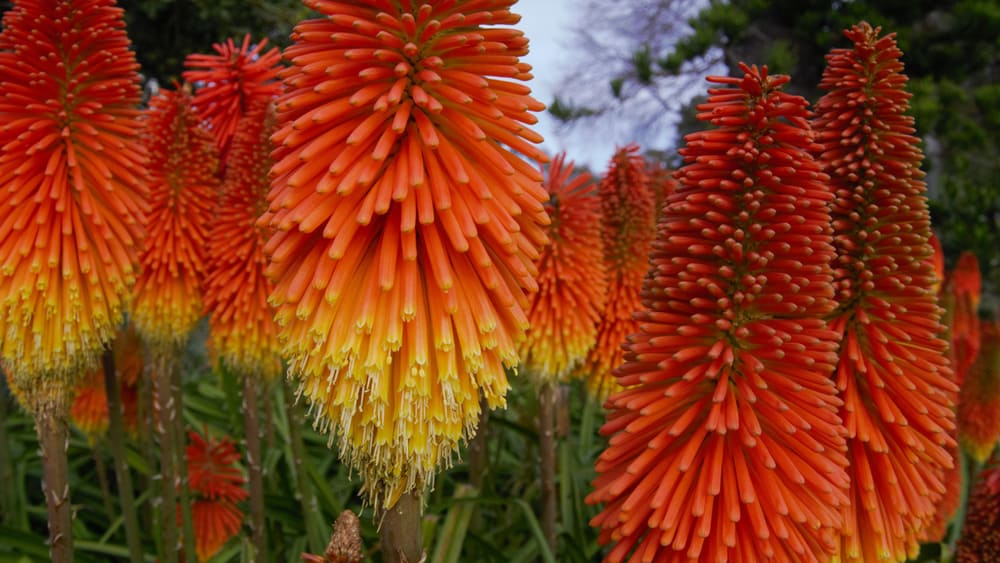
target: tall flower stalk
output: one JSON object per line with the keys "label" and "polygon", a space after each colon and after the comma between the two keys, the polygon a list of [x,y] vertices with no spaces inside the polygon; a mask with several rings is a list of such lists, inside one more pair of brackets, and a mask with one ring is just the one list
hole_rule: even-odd
{"label": "tall flower stalk", "polygon": [[135,279],[138,246],[142,238],[144,150],[138,141],[139,80],[135,58],[129,47],[122,12],[111,0],[61,0],[45,2],[19,1],[4,15],[0,46],[0,189],[3,193],[0,220],[0,359],[36,422],[43,462],[43,484],[48,508],[51,557],[58,563],[72,560],[72,519],[66,471],[67,418],[75,381],[93,367],[114,334]]}
{"label": "tall flower stalk", "polygon": [[528,314],[530,326],[526,339],[520,346],[521,368],[539,391],[539,448],[542,507],[542,528],[553,554],[557,552],[557,496],[555,486],[555,412],[557,407],[558,385],[583,360],[595,341],[600,312],[604,306],[606,283],[601,245],[601,226],[600,203],[589,173],[573,174],[573,162],[565,162],[565,153],[552,158],[545,184],[550,197],[545,207],[551,219],[548,229],[549,241],[536,261],[538,272],[538,291],[532,294]]}
{"label": "tall flower stalk", "polygon": [[[149,232],[142,255],[143,272],[136,284],[133,319],[137,330],[150,351],[158,398],[161,460],[164,554],[169,561],[176,556],[176,530],[171,512],[175,509],[174,494],[179,491],[186,539],[193,536],[183,453],[182,395],[179,356],[203,310],[201,282],[203,277],[208,228],[218,189],[218,152],[212,135],[201,126],[201,120],[192,107],[192,97],[186,88],[174,91],[164,90],[151,100],[146,115],[144,138],[150,157],[150,212],[147,219]],[[183,544],[189,561],[194,558],[194,544],[189,541]]]}
{"label": "tall flower stalk", "polygon": [[265,258],[262,250],[268,236],[266,228],[257,226],[256,221],[266,208],[272,146],[269,140],[275,129],[275,117],[272,102],[282,87],[278,80],[280,52],[276,49],[264,51],[266,40],[251,47],[248,35],[238,50],[232,40],[214,46],[218,55],[190,55],[186,61],[185,79],[202,82],[193,101],[200,116],[208,122],[223,155],[223,183],[209,236],[206,260],[205,311],[209,313],[213,356],[242,378],[244,389],[244,418],[250,491],[252,536],[257,558],[266,559],[268,555],[266,530],[261,441],[269,420],[260,416],[258,405],[263,386],[274,380],[281,370],[277,330],[267,298],[274,286],[264,277]]}
{"label": "tall flower stalk", "polygon": [[814,124],[818,137],[820,158],[835,190],[832,212],[838,258],[835,266],[838,308],[831,318],[831,327],[843,336],[836,380],[844,405],[842,413],[848,433],[851,482],[850,504],[845,511],[838,556],[844,561],[902,560],[917,553],[920,538],[944,492],[943,473],[952,466],[955,386],[947,357],[947,345],[934,290],[936,278],[931,264],[930,223],[920,163],[922,159],[911,116],[906,115],[910,95],[903,90],[906,80],[893,34],[879,38],[879,30],[863,22],[844,33],[854,46],[831,51],[820,87],[829,92],[817,103]]}
{"label": "tall flower stalk", "polygon": [[628,338],[625,364],[615,372],[622,389],[607,400],[607,421],[602,430],[610,442],[595,464],[599,474],[587,502],[606,505],[590,524],[600,528],[600,543],[615,543],[605,561],[829,561],[835,553],[834,539],[848,501],[844,432],[837,410],[841,403],[831,377],[836,361],[836,336],[821,318],[834,308],[832,283],[832,235],[827,205],[832,197],[819,166],[808,151],[813,140],[805,99],[780,91],[789,78],[741,64],[744,76],[709,78],[723,87],[710,88],[708,102],[698,106],[698,118],[717,128],[688,135],[681,153],[687,164],[676,174],[681,185],[666,200],[642,293],[643,309],[635,315],[640,330]]}
{"label": "tall flower stalk", "polygon": [[292,65],[282,76],[287,90],[279,100],[270,208],[261,223],[277,230],[264,249],[271,261],[267,272],[277,285],[271,297],[289,365],[323,430],[336,433],[342,458],[364,478],[363,494],[386,516],[382,529],[385,561],[418,560],[420,495],[440,465],[449,463],[458,444],[474,435],[483,396],[491,409],[504,405],[508,383],[504,369],[518,364],[517,347],[527,327],[525,290],[535,290],[533,261],[545,239],[545,194],[539,172],[513,152],[544,162],[547,157],[533,146],[542,139],[528,127],[543,106],[529,96],[530,66],[518,59],[527,53],[527,38],[511,27],[520,17],[508,11],[514,0],[453,3],[328,2],[315,0],[305,4],[326,17],[300,22],[284,55]]}
{"label": "tall flower stalk", "polygon": [[602,230],[602,244],[607,282],[607,293],[597,330],[596,342],[581,369],[589,391],[598,401],[602,401],[618,387],[611,372],[622,363],[624,353],[620,346],[627,336],[639,330],[632,314],[642,308],[640,294],[644,277],[649,267],[648,258],[656,231],[656,216],[654,195],[649,186],[645,162],[639,154],[639,145],[631,144],[617,150],[611,159],[608,169],[598,185],[598,192],[601,202]]}

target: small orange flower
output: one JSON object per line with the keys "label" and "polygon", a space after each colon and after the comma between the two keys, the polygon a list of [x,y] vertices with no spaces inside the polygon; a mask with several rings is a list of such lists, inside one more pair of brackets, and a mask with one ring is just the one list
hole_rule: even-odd
{"label": "small orange flower", "polygon": [[1000,327],[995,321],[982,324],[982,349],[977,360],[972,366],[960,391],[958,408],[959,436],[963,448],[980,463],[986,461],[1000,439]]}
{"label": "small orange flower", "polygon": [[621,347],[627,336],[638,331],[638,324],[633,318],[633,313],[641,309],[640,293],[643,280],[649,268],[648,258],[656,231],[654,201],[648,182],[645,161],[638,153],[639,145],[631,144],[616,151],[609,164],[609,168],[598,186],[602,217],[602,244],[608,286],[604,309],[600,315],[595,346],[591,349],[582,370],[589,392],[600,401],[605,398],[617,385],[610,372],[622,363],[624,353]]}
{"label": "small orange flower", "polygon": [[[112,346],[123,411],[124,430],[133,436],[138,430],[138,382],[143,370],[143,360],[141,344],[131,324],[119,330]],[[103,367],[98,367],[87,374],[77,386],[75,399],[70,409],[70,419],[91,441],[106,433],[109,423],[108,407]]]}
{"label": "small orange flower", "polygon": [[189,432],[189,443],[186,450],[190,487],[193,495],[192,514],[194,525],[196,552],[200,562],[207,560],[240,531],[244,515],[235,504],[249,497],[244,485],[246,481],[240,468],[236,465],[241,456],[228,436],[219,440],[205,439],[197,432]]}
{"label": "small orange flower", "polygon": [[460,442],[474,434],[480,411],[480,394],[492,409],[504,404],[508,382],[503,368],[518,362],[517,347],[527,328],[527,290],[536,290],[534,261],[545,240],[545,193],[540,173],[514,152],[542,162],[548,158],[533,145],[542,139],[527,126],[537,121],[531,112],[543,109],[521,82],[531,78],[530,67],[518,59],[527,52],[527,38],[510,26],[520,19],[508,10],[514,0],[414,3],[308,1],[306,5],[327,17],[300,22],[284,57],[293,65],[282,73],[286,91],[279,100],[269,210],[260,223],[276,230],[264,250],[271,261],[266,272],[276,285],[271,297],[291,374],[300,381],[300,391],[313,403],[320,426],[339,433],[341,456],[364,476],[366,497],[388,508],[401,494],[429,483],[439,464],[448,462]]}
{"label": "small orange flower", "polygon": [[688,135],[682,153],[687,164],[676,174],[681,185],[666,200],[642,293],[644,309],[636,314],[639,331],[628,339],[625,364],[615,371],[623,390],[607,399],[607,422],[600,432],[611,437],[595,466],[599,474],[587,502],[606,504],[590,524],[601,528],[599,543],[615,542],[605,561],[829,561],[835,550],[834,537],[842,522],[841,508],[848,504],[844,430],[836,409],[841,405],[831,378],[836,361],[836,336],[821,318],[834,308],[830,262],[834,259],[828,204],[831,199],[826,177],[808,150],[813,139],[807,120],[806,100],[780,91],[787,78],[744,66],[742,78],[709,78],[727,87],[710,89],[708,102],[699,106],[698,118],[718,126],[715,130]]}
{"label": "small orange flower", "polygon": [[956,546],[955,563],[992,563],[1000,560],[1000,463],[996,459],[980,474],[969,500],[964,524]]}
{"label": "small orange flower", "polygon": [[228,162],[230,145],[238,133],[240,122],[253,107],[265,104],[281,92],[281,83],[277,80],[281,57],[280,50],[273,48],[265,51],[268,40],[264,39],[251,47],[250,36],[246,35],[238,49],[231,37],[224,43],[212,45],[217,55],[191,54],[186,57],[184,65],[190,69],[183,73],[184,80],[198,86],[193,102],[199,116],[208,122],[209,128],[215,137],[223,161]]}
{"label": "small orange flower", "polygon": [[203,305],[200,285],[204,271],[206,236],[216,198],[218,158],[213,139],[191,107],[191,96],[186,90],[164,91],[151,100],[146,115],[144,138],[150,157],[149,165],[151,210],[146,219],[148,235],[142,256],[143,270],[135,289],[133,320],[140,335],[154,349],[163,349],[183,343],[201,316]]}
{"label": "small orange flower", "polygon": [[138,105],[140,98],[138,66],[129,45],[121,9],[111,0],[67,0],[58,2],[18,2],[3,17],[0,45],[0,196],[0,359],[8,373],[27,394],[29,402],[55,400],[56,394],[66,399],[75,380],[93,367],[116,330],[134,282],[143,230],[145,153],[139,141]]}
{"label": "small orange flower", "polygon": [[606,289],[601,241],[600,203],[589,173],[573,174],[573,162],[565,163],[565,153],[555,156],[549,166],[546,187],[550,195],[546,208],[551,219],[548,232],[549,240],[537,262],[539,291],[534,293],[528,312],[529,328],[526,341],[520,345],[521,364],[539,381],[557,381],[583,360],[594,343],[600,313],[603,308]]}
{"label": "small orange flower", "polygon": [[920,538],[945,490],[943,473],[952,467],[955,387],[947,359],[947,345],[934,291],[935,274],[931,264],[930,223],[920,163],[922,157],[909,112],[900,52],[892,34],[879,38],[879,30],[863,23],[845,32],[853,48],[832,50],[820,86],[829,92],[817,103],[814,125],[820,145],[821,158],[835,191],[832,212],[838,258],[835,266],[838,308],[830,326],[843,336],[836,380],[844,405],[842,412],[847,429],[851,480],[851,503],[846,512],[838,556],[844,561],[902,560],[917,553]]}

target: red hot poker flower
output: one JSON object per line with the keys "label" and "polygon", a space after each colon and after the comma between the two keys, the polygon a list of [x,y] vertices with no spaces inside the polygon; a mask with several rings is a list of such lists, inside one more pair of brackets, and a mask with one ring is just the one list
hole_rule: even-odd
{"label": "red hot poker flower", "polygon": [[201,281],[204,274],[208,227],[216,199],[218,158],[212,137],[201,125],[201,119],[192,111],[190,94],[185,90],[172,91],[164,90],[152,100],[147,110],[144,140],[150,155],[150,212],[147,217],[148,234],[142,257],[143,270],[135,289],[134,322],[143,340],[156,349],[162,349],[182,343],[200,318],[202,311]]}
{"label": "red hot poker flower", "polygon": [[252,107],[270,100],[281,92],[281,84],[277,79],[280,68],[281,52],[275,48],[265,50],[268,41],[264,39],[251,47],[250,36],[246,35],[238,48],[231,38],[222,43],[212,45],[217,55],[189,54],[183,63],[190,69],[183,73],[184,80],[198,86],[193,103],[199,115],[208,122],[224,160],[228,160],[228,152],[232,141],[237,134],[240,121]]}
{"label": "red hot poker flower", "polygon": [[527,290],[536,290],[534,261],[546,239],[545,193],[539,172],[513,151],[540,162],[548,158],[533,145],[542,139],[528,127],[544,106],[530,97],[530,67],[518,58],[527,53],[527,38],[511,27],[520,17],[508,11],[514,0],[424,3],[310,1],[306,4],[327,17],[300,22],[284,55],[293,64],[283,73],[286,91],[279,100],[269,211],[260,221],[276,230],[264,250],[270,261],[267,273],[276,286],[271,298],[292,375],[301,381],[300,391],[313,403],[320,426],[339,433],[341,455],[365,477],[368,498],[389,508],[402,493],[421,488],[475,430],[482,395],[491,409],[503,405],[508,384],[503,368],[518,363],[517,347],[527,328]]}
{"label": "red hot poker flower", "polygon": [[982,350],[969,372],[960,392],[958,409],[959,437],[963,448],[980,463],[986,461],[1000,439],[1000,326],[995,322],[989,322],[982,325]]}
{"label": "red hot poker flower", "polygon": [[821,148],[821,158],[836,193],[832,208],[838,259],[835,269],[839,308],[830,324],[843,336],[836,381],[844,401],[843,414],[848,433],[851,481],[851,507],[846,511],[840,551],[842,561],[902,560],[917,553],[920,536],[944,491],[943,473],[954,464],[949,449],[953,444],[955,386],[947,359],[941,316],[934,291],[935,275],[931,263],[930,222],[919,163],[922,159],[911,116],[906,115],[909,95],[903,89],[906,79],[893,35],[878,38],[879,31],[863,23],[844,33],[855,44],[849,49],[835,49],[829,54],[820,87],[828,91],[817,104],[814,125]]}
{"label": "red hot poker flower", "polygon": [[532,295],[528,316],[530,326],[526,340],[520,347],[521,364],[529,370],[529,374],[545,381],[557,381],[583,360],[595,341],[596,329],[606,292],[601,237],[600,203],[589,173],[573,174],[573,162],[566,163],[564,152],[554,157],[549,167],[546,184],[550,201],[545,205],[551,219],[548,232],[549,240],[537,261],[539,290]]}
{"label": "red hot poker flower", "polygon": [[191,490],[194,496],[192,507],[194,525],[196,552],[200,561],[206,561],[239,532],[242,525],[243,514],[235,504],[249,497],[244,487],[245,481],[241,469],[236,465],[240,457],[234,443],[227,437],[217,440],[204,438],[196,432],[189,432],[189,443],[186,449],[186,455]]}
{"label": "red hot poker flower", "polygon": [[981,295],[981,274],[977,258],[974,254],[962,251],[946,286],[946,291],[950,292],[953,306],[950,329],[953,368],[958,386],[962,385],[968,371],[974,363],[979,353],[981,332],[978,311]]}
{"label": "red hot poker flower", "polygon": [[[124,429],[130,434],[138,432],[138,382],[143,370],[143,360],[141,344],[131,324],[125,328],[120,329],[112,345],[123,410]],[[109,420],[103,366],[88,373],[77,387],[76,395],[70,410],[70,420],[92,440],[104,434],[108,428]]]}
{"label": "red hot poker flower", "polygon": [[596,342],[589,353],[582,372],[587,379],[587,388],[596,399],[603,400],[617,386],[610,372],[621,364],[623,357],[621,345],[627,336],[637,331],[638,325],[632,314],[641,309],[640,290],[649,266],[647,258],[656,232],[654,198],[649,186],[645,162],[638,152],[638,145],[631,144],[613,154],[606,173],[598,187],[602,217],[602,244],[607,280],[607,293],[597,330]]}
{"label": "red hot poker flower", "polygon": [[744,77],[709,79],[726,87],[709,89],[709,101],[699,107],[699,119],[713,123],[718,129],[687,135],[677,191],[667,197],[642,294],[644,308],[637,316],[640,331],[629,338],[625,364],[615,372],[624,390],[610,396],[604,433],[610,442],[596,463],[598,475],[588,502],[606,505],[590,524],[601,528],[600,543],[615,542],[605,561],[830,561],[847,497],[843,429],[837,410],[841,404],[831,378],[836,361],[836,335],[821,318],[834,308],[831,263],[833,256],[826,178],[808,151],[813,139],[807,120],[807,101],[779,89],[789,79],[744,66]]}
{"label": "red hot poker flower", "polygon": [[130,49],[121,10],[110,0],[77,0],[54,2],[18,2],[4,15],[0,43],[0,243],[0,359],[9,375],[31,396],[43,401],[68,395],[76,378],[95,365],[106,344],[112,339],[135,280],[143,231],[145,151],[139,141],[138,104],[140,100],[138,66]]}

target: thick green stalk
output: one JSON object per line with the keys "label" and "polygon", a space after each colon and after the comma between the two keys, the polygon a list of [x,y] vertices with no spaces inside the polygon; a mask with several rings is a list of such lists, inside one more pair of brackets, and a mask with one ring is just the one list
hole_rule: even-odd
{"label": "thick green stalk", "polygon": [[[180,361],[174,361],[171,373],[171,385],[170,389],[173,399],[176,415],[173,419],[173,431],[175,443],[175,448],[174,452],[178,484],[179,507],[182,525],[182,545],[184,553],[185,561],[197,561],[195,534],[192,511],[192,505],[186,459],[186,446],[187,440],[183,416],[183,393],[180,370],[178,365]],[[173,356],[179,359],[181,350],[176,350]]]}
{"label": "thick green stalk", "polygon": [[318,501],[307,471],[304,465],[306,457],[301,427],[305,422],[299,408],[296,404],[292,393],[285,387],[284,392],[292,462],[292,468],[298,488],[299,500],[303,510],[303,517],[305,522],[311,550],[317,551],[323,548],[324,542],[324,531],[315,525],[319,511]]}
{"label": "thick green stalk", "polygon": [[249,478],[252,540],[256,556],[252,561],[268,561],[264,492],[261,443],[262,431],[259,418],[258,403],[259,382],[257,377],[250,375],[244,375],[244,423],[247,448],[247,462]]}
{"label": "thick green stalk", "polygon": [[177,489],[178,481],[176,463],[175,418],[179,416],[175,409],[175,404],[171,386],[174,358],[169,354],[158,354],[154,360],[155,377],[157,377],[156,394],[159,411],[157,419],[157,429],[160,440],[161,509],[160,526],[162,541],[163,563],[177,563],[179,550],[177,528]]}
{"label": "thick green stalk", "polygon": [[417,563],[422,561],[423,553],[421,519],[422,502],[420,490],[416,490],[402,495],[396,504],[383,512],[379,531],[383,563]]}
{"label": "thick green stalk", "polygon": [[103,362],[105,386],[109,416],[109,427],[108,436],[112,452],[114,469],[130,558],[133,563],[142,563],[143,555],[140,532],[133,494],[131,474],[126,461],[123,410],[113,352],[107,349],[103,356]]}
{"label": "thick green stalk", "polygon": [[50,556],[53,563],[73,563],[72,514],[68,477],[67,449],[68,445],[68,401],[53,401],[62,408],[46,405],[34,412],[36,428],[40,443],[43,468],[43,480],[42,489],[46,500],[49,526]]}
{"label": "thick green stalk", "polygon": [[480,405],[481,411],[476,434],[469,442],[468,451],[469,458],[468,462],[469,482],[476,490],[481,492],[484,484],[488,469],[489,408],[485,400],[481,400]]}

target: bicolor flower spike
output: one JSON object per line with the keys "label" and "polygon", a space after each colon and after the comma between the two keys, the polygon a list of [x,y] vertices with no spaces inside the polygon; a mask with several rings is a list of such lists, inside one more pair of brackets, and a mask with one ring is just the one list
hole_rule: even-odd
{"label": "bicolor flower spike", "polygon": [[607,171],[598,186],[602,217],[602,244],[607,280],[607,293],[604,308],[600,315],[595,346],[591,348],[581,373],[586,379],[587,387],[592,396],[601,402],[617,387],[611,371],[622,364],[624,353],[621,346],[627,336],[637,331],[638,325],[632,314],[642,308],[640,296],[644,277],[649,269],[648,258],[656,232],[656,215],[654,198],[646,172],[646,164],[639,152],[639,145],[631,144],[617,150],[612,157]]}
{"label": "bicolor flower spike", "polygon": [[216,140],[223,160],[227,161],[230,147],[239,130],[240,122],[252,108],[268,102],[281,92],[281,83],[277,80],[280,69],[281,53],[277,48],[265,49],[268,42],[264,39],[251,46],[250,36],[246,35],[238,48],[231,38],[222,43],[212,45],[216,54],[191,54],[186,57],[184,65],[189,68],[182,74],[186,81],[197,86],[193,102],[197,112],[208,124]]}
{"label": "bicolor flower spike", "polygon": [[995,459],[980,475],[970,495],[964,523],[957,542],[954,561],[958,563],[988,563],[1000,561],[1000,460]]}
{"label": "bicolor flower spike", "polygon": [[67,398],[75,380],[95,365],[106,344],[113,338],[135,281],[143,234],[145,153],[139,140],[138,105],[140,98],[138,66],[127,39],[122,11],[113,0],[54,0],[46,2],[19,1],[4,15],[0,43],[0,257],[0,362],[33,403]]}
{"label": "bicolor flower spike", "polygon": [[[138,383],[144,367],[142,344],[132,326],[128,326],[119,330],[112,344],[112,348],[122,404],[124,429],[131,435],[138,432]],[[110,424],[103,366],[99,366],[87,374],[77,386],[74,400],[70,408],[70,420],[78,428],[93,442],[104,435]]]}
{"label": "bicolor flower spike", "polygon": [[816,105],[813,125],[821,148],[817,149],[836,196],[831,207],[838,257],[835,268],[838,305],[829,325],[843,336],[836,379],[844,404],[842,413],[848,433],[852,502],[846,511],[839,553],[842,561],[902,560],[917,553],[920,537],[944,491],[943,473],[952,466],[955,385],[948,362],[940,309],[936,301],[929,216],[920,166],[922,158],[909,110],[900,52],[892,35],[879,37],[879,31],[864,23],[844,32],[854,47],[830,52],[820,87],[828,92]]}
{"label": "bicolor flower spike", "polygon": [[150,211],[147,217],[148,234],[142,256],[142,273],[135,289],[133,319],[140,336],[153,349],[164,350],[184,343],[201,316],[203,307],[201,285],[204,274],[207,234],[218,192],[218,154],[212,135],[201,126],[201,120],[192,107],[192,96],[185,90],[163,90],[149,102],[143,138],[149,153]]}
{"label": "bicolor flower spike", "polygon": [[528,127],[544,106],[529,96],[530,66],[519,59],[527,53],[528,39],[511,27],[520,17],[508,11],[514,0],[424,3],[309,1],[305,4],[327,17],[300,22],[284,55],[291,65],[282,75],[286,88],[279,100],[269,210],[260,223],[276,230],[264,250],[270,261],[267,273],[277,285],[271,297],[292,376],[300,380],[300,392],[311,401],[318,425],[339,435],[341,455],[365,477],[367,499],[391,507],[400,494],[428,484],[439,464],[448,462],[460,442],[475,433],[482,395],[491,409],[504,405],[508,384],[505,368],[518,364],[517,347],[527,328],[527,291],[536,290],[534,261],[546,239],[546,194],[540,173],[517,154],[542,162],[548,158],[533,145],[542,139]]}
{"label": "bicolor flower spike", "polygon": [[832,375],[836,362],[837,338],[822,318],[834,309],[831,264],[833,257],[827,178],[808,150],[813,142],[805,99],[780,91],[789,78],[744,65],[742,78],[712,77],[707,103],[698,106],[698,118],[717,128],[688,135],[681,153],[687,164],[676,173],[680,186],[666,200],[642,293],[643,310],[636,315],[640,330],[628,339],[624,365],[614,373],[623,389],[607,399],[608,419],[601,432],[609,437],[609,447],[599,456],[594,491],[586,501],[606,505],[590,524],[600,528],[600,543],[615,543],[604,559],[609,562],[688,561],[830,561],[848,497],[844,433]]}
{"label": "bicolor flower spike", "polygon": [[532,295],[528,316],[530,326],[526,340],[520,347],[521,364],[537,382],[560,380],[582,361],[594,343],[599,316],[604,306],[606,283],[601,245],[601,226],[600,201],[589,173],[574,174],[574,163],[565,161],[565,153],[552,158],[546,182],[549,198],[546,208],[551,219],[548,232],[549,240],[536,263],[538,268],[538,291]]}
{"label": "bicolor flower spike", "polygon": [[241,457],[232,441],[227,437],[217,440],[203,437],[195,432],[189,431],[189,444],[185,450],[192,498],[192,516],[194,524],[195,545],[198,561],[207,561],[241,530],[243,514],[237,504],[250,496],[244,487],[245,479],[237,463]]}

